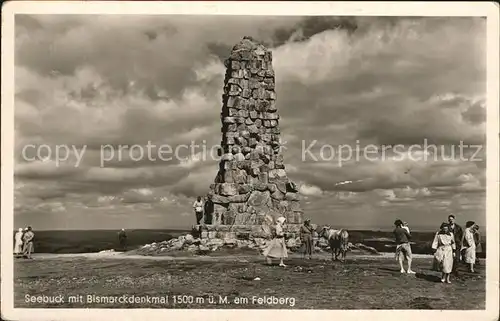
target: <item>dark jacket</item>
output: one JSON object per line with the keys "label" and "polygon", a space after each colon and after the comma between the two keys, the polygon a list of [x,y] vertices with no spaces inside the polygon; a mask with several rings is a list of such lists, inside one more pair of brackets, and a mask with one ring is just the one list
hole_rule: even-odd
{"label": "dark jacket", "polygon": [[395,237],[396,244],[398,244],[409,243],[411,236],[406,229],[403,229],[403,228],[399,226],[395,228],[393,232]]}
{"label": "dark jacket", "polygon": [[449,226],[449,231],[454,234],[455,243],[457,247],[457,249],[461,249],[463,243],[463,239],[464,233],[462,227],[455,223],[454,226],[454,228],[453,229],[450,223]]}

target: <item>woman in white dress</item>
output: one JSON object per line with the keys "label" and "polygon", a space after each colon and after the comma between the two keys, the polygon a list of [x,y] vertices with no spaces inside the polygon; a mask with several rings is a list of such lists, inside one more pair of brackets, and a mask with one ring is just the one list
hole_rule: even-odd
{"label": "woman in white dress", "polygon": [[474,238],[474,230],[475,222],[469,220],[466,224],[466,228],[464,232],[464,237],[463,242],[462,249],[464,256],[465,263],[469,265],[469,272],[474,273],[474,265],[476,258],[476,246]]}
{"label": "woman in white dress", "polygon": [[268,264],[272,264],[272,258],[278,259],[279,257],[280,261],[279,266],[283,267],[287,266],[283,263],[283,259],[288,257],[287,252],[286,244],[285,243],[284,232],[283,228],[286,220],[284,217],[280,217],[277,219],[277,223],[275,227],[275,235],[265,250],[264,248],[263,254],[266,258]]}
{"label": "woman in white dress", "polygon": [[23,233],[23,228],[19,228],[15,235],[14,256],[20,256],[23,252],[23,239],[22,241]]}
{"label": "woman in white dress", "polygon": [[454,237],[450,231],[447,223],[441,223],[440,231],[436,233],[432,246],[435,251],[434,258],[434,268],[442,272],[441,282],[451,283],[450,278],[450,274],[452,271],[455,252],[456,247]]}

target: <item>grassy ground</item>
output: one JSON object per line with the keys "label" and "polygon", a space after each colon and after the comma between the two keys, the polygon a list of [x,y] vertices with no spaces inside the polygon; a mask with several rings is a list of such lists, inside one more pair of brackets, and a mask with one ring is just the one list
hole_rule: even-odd
{"label": "grassy ground", "polygon": [[[239,256],[230,256],[187,258],[138,258],[124,257],[115,259],[94,257],[39,258],[32,260],[19,260],[15,262],[15,307],[140,308],[231,308],[360,309],[485,309],[485,286],[484,267],[479,267],[477,274],[461,273],[460,277],[452,279],[453,284],[441,284],[437,272],[430,272],[431,258],[418,258],[414,260],[414,271],[421,272],[414,275],[401,275],[393,258],[351,256],[345,264],[328,261],[325,255],[309,261],[293,256],[287,261],[288,267],[282,268],[263,264],[261,256],[243,254]],[[169,303],[144,303],[140,304],[122,303],[86,303],[87,295],[110,296],[128,295],[158,297],[169,297]],[[262,305],[252,303],[252,296],[263,297],[294,298],[294,304]],[[34,296],[63,296],[65,303],[25,303],[26,294]],[[68,302],[68,295],[82,295],[83,302]],[[184,299],[193,303],[172,302],[177,295],[185,295]],[[228,304],[216,304],[220,296],[228,298]],[[233,303],[239,298],[248,298],[249,302]],[[213,304],[208,302],[210,297],[217,299]]]}

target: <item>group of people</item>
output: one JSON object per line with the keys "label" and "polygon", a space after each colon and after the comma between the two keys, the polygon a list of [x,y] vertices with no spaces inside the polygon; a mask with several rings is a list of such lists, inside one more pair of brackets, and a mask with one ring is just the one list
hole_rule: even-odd
{"label": "group of people", "polygon": [[[199,195],[196,200],[193,204],[193,208],[195,213],[196,225],[205,224],[212,224],[213,219],[211,214],[212,212],[211,203],[208,199],[204,201]],[[219,221],[221,222],[225,219],[222,216]],[[219,218],[216,218],[216,222],[217,220]]]}
{"label": "group of people", "polygon": [[14,256],[17,258],[23,258],[32,259],[32,254],[34,251],[34,237],[35,235],[33,231],[31,226],[24,228],[19,228],[14,237],[15,238],[14,247]]}
{"label": "group of people", "polygon": [[[267,264],[272,264],[272,259],[279,259],[280,261],[279,266],[286,267],[283,260],[288,257],[287,247],[286,246],[284,228],[285,228],[286,218],[282,217],[279,217],[274,229],[273,238],[266,248],[264,249],[263,254],[266,258]],[[310,259],[312,259],[312,254],[317,241],[318,241],[318,234],[310,219],[306,219],[300,228],[299,233],[302,244],[302,253]]]}
{"label": "group of people", "polygon": [[[467,221],[464,229],[456,223],[454,215],[450,214],[448,217],[448,222],[443,222],[434,237],[432,244],[432,249],[434,250],[433,269],[441,272],[441,283],[451,283],[450,278],[450,274],[458,275],[458,268],[461,262],[467,264],[469,272],[474,273],[474,266],[479,263],[476,254],[482,251],[481,238],[479,232],[479,226],[473,221]],[[398,219],[394,224],[396,227],[393,232],[397,245],[395,254],[401,269],[401,273],[416,273],[411,269],[412,257],[412,253],[410,244],[411,234],[407,224]],[[408,267],[406,272],[402,263],[406,260]]]}
{"label": "group of people", "polygon": [[[476,256],[476,252],[482,252],[481,239],[479,232],[479,227],[474,221],[467,221],[464,229],[455,222],[455,215],[449,214],[447,222],[442,223],[432,242],[432,249],[434,250],[433,269],[442,272],[441,282],[446,283],[451,283],[450,276],[452,273],[458,276],[458,267],[462,261],[467,264],[469,272],[475,273],[474,266],[480,263]],[[393,232],[395,237],[396,245],[395,257],[399,263],[401,273],[416,274],[412,269],[412,252],[410,243],[411,237],[411,233],[408,224],[399,219],[394,222],[395,228]],[[288,257],[284,231],[286,221],[285,217],[278,217],[274,230],[273,238],[263,252],[263,254],[270,265],[273,259],[279,259],[279,266],[285,267],[284,259]],[[318,238],[318,234],[310,219],[306,219],[300,229],[299,233],[302,244],[302,251],[303,255],[311,259]],[[204,214],[206,205],[199,196],[193,205],[197,224],[207,223],[207,219]],[[405,260],[407,263],[407,268],[405,271],[404,264]]]}

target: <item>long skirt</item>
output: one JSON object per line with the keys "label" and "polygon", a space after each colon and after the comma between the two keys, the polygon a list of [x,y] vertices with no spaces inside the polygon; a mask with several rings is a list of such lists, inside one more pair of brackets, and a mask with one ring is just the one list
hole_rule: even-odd
{"label": "long skirt", "polygon": [[274,258],[286,258],[288,257],[287,252],[287,250],[284,238],[275,238],[270,241],[270,242],[268,246],[264,249],[263,254],[264,256]]}
{"label": "long skirt", "polygon": [[15,243],[14,250],[14,254],[21,254],[23,251],[23,245],[22,241],[20,241],[16,240]]}
{"label": "long skirt", "polygon": [[467,264],[475,263],[476,257],[476,250],[475,246],[470,246],[472,247],[469,247],[464,250],[464,254],[465,258],[464,259]]}
{"label": "long skirt", "polygon": [[307,236],[304,236],[303,245],[303,249],[302,249],[304,254],[311,256],[313,252],[314,246],[313,240],[312,236],[308,235],[310,236],[305,235]]}
{"label": "long skirt", "polygon": [[452,272],[453,264],[453,250],[451,246],[449,245],[445,245],[447,246],[440,246],[436,251],[434,255],[433,265],[433,269],[445,273],[450,273]]}

